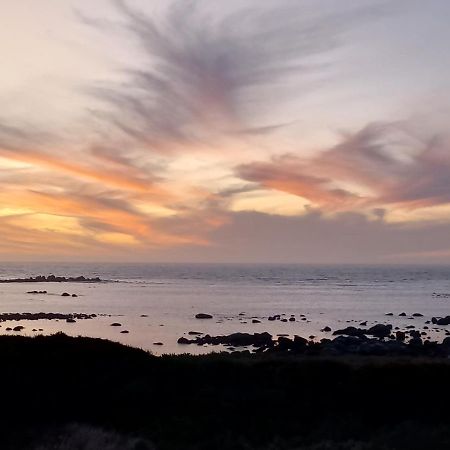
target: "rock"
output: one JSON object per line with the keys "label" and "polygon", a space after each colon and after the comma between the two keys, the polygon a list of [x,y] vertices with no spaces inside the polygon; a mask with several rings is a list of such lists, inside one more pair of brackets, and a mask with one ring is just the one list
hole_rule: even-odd
{"label": "rock", "polygon": [[257,319],[252,319],[252,323],[254,324],[261,323],[261,321]]}
{"label": "rock", "polygon": [[269,333],[266,332],[262,333],[256,333],[252,334],[246,333],[233,333],[229,335],[221,336],[212,336],[208,335],[196,337],[195,339],[190,340],[184,337],[178,338],[178,343],[183,344],[212,345],[221,345],[237,347],[243,347],[252,345],[256,347],[271,346],[273,345],[272,337]]}
{"label": "rock", "polygon": [[195,318],[198,319],[212,319],[213,317],[212,315],[204,313],[199,313],[195,315]]}
{"label": "rock", "polygon": [[164,344],[161,342],[154,342],[153,345],[161,346]]}
{"label": "rock", "polygon": [[7,327],[6,330],[7,331],[12,331],[12,328],[11,327]]}
{"label": "rock", "polygon": [[287,351],[292,349],[293,345],[293,341],[290,339],[289,338],[280,336],[277,341],[278,347],[277,345],[278,350],[283,351]]}
{"label": "rock", "polygon": [[71,318],[67,318],[66,321],[68,323],[75,323],[76,321],[75,319]]}
{"label": "rock", "polygon": [[333,331],[333,335],[338,335],[357,336],[362,336],[365,334],[365,330],[360,329],[352,326],[342,329]]}
{"label": "rock", "polygon": [[392,325],[377,324],[368,329],[366,334],[381,338],[388,337],[390,334],[392,329]]}
{"label": "rock", "polygon": [[449,325],[450,323],[450,316],[448,316],[441,318],[437,318],[433,317],[432,319],[432,323],[434,324],[441,325]]}
{"label": "rock", "polygon": [[291,317],[290,316],[289,321],[293,322],[296,321],[295,317]]}
{"label": "rock", "polygon": [[123,334],[127,334],[130,332],[127,330],[123,330],[119,332]]}
{"label": "rock", "polygon": [[384,315],[388,316],[393,316],[393,313],[391,312],[389,312]]}
{"label": "rock", "polygon": [[14,326],[13,331],[19,332],[21,331],[26,327],[22,326],[19,326],[21,325],[15,327]]}
{"label": "rock", "polygon": [[65,292],[61,294],[61,296],[66,297],[70,296],[70,294],[66,292]]}
{"label": "rock", "polygon": [[147,317],[149,316],[145,314],[141,314],[140,317],[145,318],[143,317]]}
{"label": "rock", "polygon": [[76,294],[72,294],[72,297],[78,297],[78,295]]}
{"label": "rock", "polygon": [[367,326],[367,321],[364,321],[359,324],[361,326]]}
{"label": "rock", "polygon": [[285,322],[289,321],[285,318],[281,319],[281,322]]}
{"label": "rock", "polygon": [[406,337],[406,334],[402,331],[396,331],[395,335],[396,339],[397,340],[402,342],[405,341]]}
{"label": "rock", "polygon": [[204,334],[205,333],[194,331],[190,331],[189,330],[188,335],[197,336]]}
{"label": "rock", "polygon": [[98,277],[91,278],[87,278],[83,276],[75,277],[69,277],[50,275],[46,276],[41,275],[34,277],[22,278],[4,279],[0,280],[0,283],[18,283],[41,282],[92,282],[101,282],[102,280]]}
{"label": "rock", "polygon": [[293,341],[293,346],[294,350],[298,351],[299,350],[303,350],[307,348],[308,342],[305,338],[301,337],[302,336],[295,335]]}
{"label": "rock", "polygon": [[320,331],[325,332],[330,332],[331,330],[332,329],[328,326],[325,327]]}
{"label": "rock", "polygon": [[412,316],[415,317],[423,317],[423,314],[419,313],[413,313]]}
{"label": "rock", "polygon": [[398,315],[401,317],[403,317],[407,315],[405,312],[403,312]]}
{"label": "rock", "polygon": [[66,320],[67,318],[84,319],[91,319],[96,316],[95,314],[73,313],[69,314],[57,313],[48,313],[40,312],[38,313],[0,313],[0,322],[8,321],[33,320]]}
{"label": "rock", "polygon": [[121,325],[123,324],[116,322],[113,323],[109,326],[118,327],[123,326]]}

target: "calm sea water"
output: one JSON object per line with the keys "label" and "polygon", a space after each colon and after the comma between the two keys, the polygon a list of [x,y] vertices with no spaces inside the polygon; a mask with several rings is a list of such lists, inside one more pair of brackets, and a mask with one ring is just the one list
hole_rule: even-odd
{"label": "calm sea water", "polygon": [[[450,299],[435,294],[450,294],[450,267],[348,266],[261,265],[145,264],[67,264],[28,263],[26,264],[0,264],[0,278],[11,278],[53,274],[63,276],[96,276],[112,282],[93,284],[71,283],[37,283],[0,284],[0,312],[73,312],[105,314],[97,319],[78,321],[74,324],[58,321],[21,322],[26,327],[22,334],[34,335],[33,328],[43,328],[45,335],[60,330],[72,335],[83,335],[106,338],[147,349],[157,354],[186,352],[199,353],[219,349],[194,346],[182,346],[175,343],[179,337],[192,330],[216,335],[240,331],[309,336],[314,335],[318,339],[326,335],[319,330],[327,325],[334,329],[367,320],[369,325],[376,322],[386,322],[403,327],[410,324],[422,325],[433,316],[450,315]],[[296,315],[296,322],[268,322],[267,317],[274,314]],[[199,312],[211,313],[215,319],[201,321],[193,317]],[[425,314],[423,318],[413,319],[398,316],[400,312]],[[35,289],[48,291],[47,295],[31,295],[26,292]],[[77,293],[77,298],[61,297],[61,292]],[[110,327],[111,322],[120,322],[123,327]],[[0,329],[3,333],[10,324],[5,322]],[[261,323],[251,324],[252,317],[259,319]],[[300,314],[306,315],[307,321],[300,321]],[[385,317],[386,312],[392,312],[395,316]],[[162,342],[164,346],[155,346],[154,342]],[[125,328],[130,334],[120,334]]]}

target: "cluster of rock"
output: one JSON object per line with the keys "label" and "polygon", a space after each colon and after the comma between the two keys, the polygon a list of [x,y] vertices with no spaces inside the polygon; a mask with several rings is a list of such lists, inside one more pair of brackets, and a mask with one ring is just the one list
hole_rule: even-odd
{"label": "cluster of rock", "polygon": [[38,313],[0,313],[0,322],[10,321],[31,320],[58,320],[75,321],[75,319],[91,319],[97,317],[97,314],[74,313],[64,314],[66,313],[48,313],[40,312]]}
{"label": "cluster of rock", "polygon": [[435,298],[450,298],[450,293],[437,293],[435,292],[431,295]]}
{"label": "cluster of rock", "polygon": [[[284,316],[283,318],[284,314],[275,314],[277,315],[269,316],[268,319],[270,321],[275,321],[288,322],[288,321],[292,322],[296,321],[295,315],[292,314],[289,318],[285,317]],[[306,321],[307,320],[305,316],[302,313],[300,316],[300,320]]]}
{"label": "cluster of rock", "polygon": [[50,275],[46,276],[44,275],[40,275],[35,277],[21,278],[6,279],[0,280],[0,283],[9,283],[32,282],[86,282],[91,283],[104,281],[99,278],[100,277],[88,278],[83,276],[73,277],[69,277]]}
{"label": "cluster of rock", "polygon": [[377,324],[367,329],[363,329],[350,326],[343,329],[337,330],[333,332],[333,335],[362,336],[367,335],[376,337],[380,338],[384,338],[390,336],[392,331],[392,325]]}
{"label": "cluster of rock", "polygon": [[450,323],[450,316],[445,316],[447,317],[432,317],[431,322],[432,323],[436,325],[449,325]]}
{"label": "cluster of rock", "polygon": [[180,344],[215,345],[222,345],[235,347],[248,346],[262,347],[271,345],[272,341],[272,335],[266,332],[262,333],[256,333],[252,334],[246,333],[241,333],[233,333],[229,335],[217,336],[211,336],[208,334],[204,336],[199,336],[193,339],[188,339],[184,337],[180,337],[177,342]]}
{"label": "cluster of rock", "polygon": [[[307,355],[339,356],[344,355],[408,356],[429,356],[446,357],[450,356],[450,337],[445,338],[441,344],[422,339],[420,331],[412,330],[407,332],[397,331],[395,335],[391,334],[392,329],[391,325],[375,326],[363,331],[366,333],[354,332],[354,327],[348,327],[347,331],[337,329],[337,337],[333,339],[323,339],[319,342],[315,342],[296,335],[292,339],[286,336],[279,336],[275,339],[268,332],[251,334],[247,333],[233,333],[229,335],[213,336],[208,335],[198,336],[192,339],[181,337],[177,340],[179,344],[214,345],[223,345],[231,349],[238,347],[246,347],[253,346],[256,353],[287,353]],[[196,336],[198,332],[190,332],[189,335]],[[367,337],[369,335],[378,337]],[[385,334],[389,329],[389,334]]]}
{"label": "cluster of rock", "polygon": [[49,293],[45,290],[37,291],[39,290],[31,290],[33,291],[28,291],[27,294],[46,294]]}

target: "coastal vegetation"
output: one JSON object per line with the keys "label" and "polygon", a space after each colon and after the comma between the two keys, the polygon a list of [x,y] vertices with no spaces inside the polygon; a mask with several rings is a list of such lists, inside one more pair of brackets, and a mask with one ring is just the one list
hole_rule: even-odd
{"label": "coastal vegetation", "polygon": [[446,449],[450,447],[450,417],[448,381],[450,377],[450,363],[446,357],[339,356],[330,357],[284,353],[252,354],[248,352],[199,356],[184,355],[156,357],[142,350],[104,340],[80,337],[74,338],[59,333],[48,337],[0,336],[2,403],[1,437],[3,449],[89,449],[226,450],[262,449],[267,450],[303,450]]}

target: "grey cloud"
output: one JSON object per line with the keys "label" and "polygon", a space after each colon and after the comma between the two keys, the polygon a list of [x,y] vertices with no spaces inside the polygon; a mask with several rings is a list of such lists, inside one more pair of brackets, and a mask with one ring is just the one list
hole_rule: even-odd
{"label": "grey cloud", "polygon": [[256,262],[275,263],[343,263],[405,263],[418,264],[450,262],[449,224],[426,222],[415,224],[392,224],[379,220],[369,220],[365,215],[357,213],[337,214],[331,218],[317,210],[313,210],[302,216],[289,217],[251,212],[230,213],[230,222],[208,234],[214,245],[201,248],[188,247],[184,248],[168,249],[153,255],[155,260],[172,261]]}
{"label": "grey cloud", "polygon": [[208,13],[204,2],[176,1],[170,3],[163,18],[155,19],[132,7],[127,2],[118,0],[114,2],[125,18],[127,30],[135,37],[143,50],[143,69],[129,71],[129,82],[119,86],[99,84],[88,89],[89,93],[106,103],[106,109],[95,112],[127,135],[155,149],[166,150],[174,143],[189,143],[201,141],[211,136],[211,131],[228,133],[232,130],[247,130],[247,134],[268,133],[279,126],[272,124],[257,126],[249,124],[249,107],[255,99],[257,104],[268,103],[275,90],[292,75],[301,77],[320,67],[312,58],[339,47],[342,36],[349,27],[359,25],[382,10],[379,2],[371,2],[371,6],[342,8],[332,13],[314,14],[304,8],[302,3],[285,0],[267,3],[253,2],[250,7],[238,10],[220,19]]}
{"label": "grey cloud", "polygon": [[[289,154],[266,162],[257,161],[236,167],[236,174],[244,180],[258,183],[263,187],[284,191],[304,197],[327,208],[340,207],[349,208],[359,205],[373,206],[391,204],[398,204],[406,208],[439,205],[450,203],[450,135],[445,130],[439,135],[434,134],[417,136],[412,130],[416,128],[413,123],[404,122],[371,123],[354,133],[345,135],[339,144],[308,159]],[[355,192],[339,187],[348,183],[372,190],[370,194],[358,195],[358,187],[354,188]]]}

